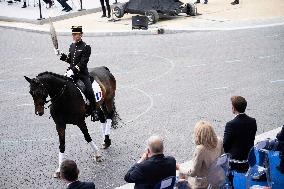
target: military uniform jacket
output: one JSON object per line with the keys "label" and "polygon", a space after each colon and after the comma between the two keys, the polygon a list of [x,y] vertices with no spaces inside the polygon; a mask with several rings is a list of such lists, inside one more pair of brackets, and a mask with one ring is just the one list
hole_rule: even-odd
{"label": "military uniform jacket", "polygon": [[64,55],[62,56],[61,60],[65,61],[70,64],[69,69],[73,69],[72,70],[74,73],[75,77],[81,78],[89,75],[87,64],[88,64],[89,58],[91,54],[91,47],[81,40],[82,41],[76,42],[78,43],[73,43],[70,45],[69,52],[68,56]]}

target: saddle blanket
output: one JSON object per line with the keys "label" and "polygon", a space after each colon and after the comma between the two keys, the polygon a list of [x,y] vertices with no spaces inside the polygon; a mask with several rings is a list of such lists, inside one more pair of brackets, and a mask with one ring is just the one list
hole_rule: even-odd
{"label": "saddle blanket", "polygon": [[[102,91],[100,86],[96,81],[95,79],[92,84],[92,89],[93,89],[96,101],[97,102],[101,101],[103,97],[102,95]],[[89,105],[89,101],[86,97],[84,93],[81,91],[79,87],[77,87],[79,90],[86,104]]]}

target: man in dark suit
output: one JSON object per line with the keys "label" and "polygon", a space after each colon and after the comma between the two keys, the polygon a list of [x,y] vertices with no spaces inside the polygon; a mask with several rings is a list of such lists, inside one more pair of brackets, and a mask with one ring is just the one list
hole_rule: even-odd
{"label": "man in dark suit", "polygon": [[63,161],[60,167],[60,177],[65,181],[66,181],[68,186],[67,189],[95,189],[95,184],[92,182],[84,182],[78,181],[79,170],[75,162],[71,160],[67,160]]}
{"label": "man in dark suit", "polygon": [[[225,153],[230,153],[232,157],[231,166],[231,170],[235,170],[239,172],[245,172],[248,170],[249,166],[246,160],[247,160],[250,149],[254,146],[254,141],[257,128],[256,119],[252,118],[245,114],[245,110],[247,105],[247,102],[244,97],[238,96],[231,97],[232,107],[232,111],[236,116],[235,118],[227,123],[225,127],[223,142],[223,145]],[[232,182],[233,179],[232,174],[229,178]]]}
{"label": "man in dark suit", "polygon": [[125,181],[131,183],[135,183],[134,189],[153,189],[155,185],[162,180],[168,177],[172,176],[176,176],[176,162],[175,158],[168,156],[164,156],[163,151],[163,142],[159,136],[153,136],[148,139],[148,146],[146,152],[142,156],[140,160],[133,166],[130,169],[125,176]]}

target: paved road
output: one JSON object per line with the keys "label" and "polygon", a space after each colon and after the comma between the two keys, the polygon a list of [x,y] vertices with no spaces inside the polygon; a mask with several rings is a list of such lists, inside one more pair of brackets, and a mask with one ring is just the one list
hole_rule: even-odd
{"label": "paved road", "polygon": [[[144,142],[151,134],[159,134],[165,139],[166,153],[175,156],[178,162],[184,162],[191,157],[193,148],[192,131],[195,123],[201,119],[210,120],[219,136],[223,136],[224,124],[234,117],[230,111],[230,95],[244,95],[248,101],[247,113],[257,119],[258,127],[258,134],[283,125],[284,117],[284,26],[276,27],[233,31],[195,32],[187,34],[169,35],[118,37],[92,38],[84,38],[93,48],[89,67],[107,65],[117,78],[118,88],[116,102],[120,114],[126,124],[120,128],[112,131],[113,147],[103,152],[104,162],[99,164],[92,162],[92,152],[77,127],[71,125],[67,127],[66,154],[68,158],[76,160],[81,170],[80,180],[95,181],[98,188],[112,188],[124,184],[123,176],[128,169],[137,159],[145,147]],[[59,61],[53,53],[50,37],[47,35],[0,29],[1,33],[0,53],[1,57],[0,82],[0,188],[49,188],[65,188],[66,186],[59,181],[52,178],[53,171],[57,168],[58,141],[54,124],[47,111],[43,117],[34,116],[33,101],[28,92],[28,84],[23,77],[25,75],[33,77],[39,73],[47,70],[63,74],[67,65]],[[99,123],[92,123],[88,119],[88,127],[94,141],[99,145],[102,141]],[[60,48],[66,50],[71,37],[60,37]]]}

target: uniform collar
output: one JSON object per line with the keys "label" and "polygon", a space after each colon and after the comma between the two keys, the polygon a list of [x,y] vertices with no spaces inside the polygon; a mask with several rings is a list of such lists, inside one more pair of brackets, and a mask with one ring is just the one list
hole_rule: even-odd
{"label": "uniform collar", "polygon": [[82,43],[82,38],[80,41],[76,42],[75,41],[75,45],[78,45]]}
{"label": "uniform collar", "polygon": [[69,182],[67,185],[68,188],[71,184],[78,182],[78,180],[72,182]]}

